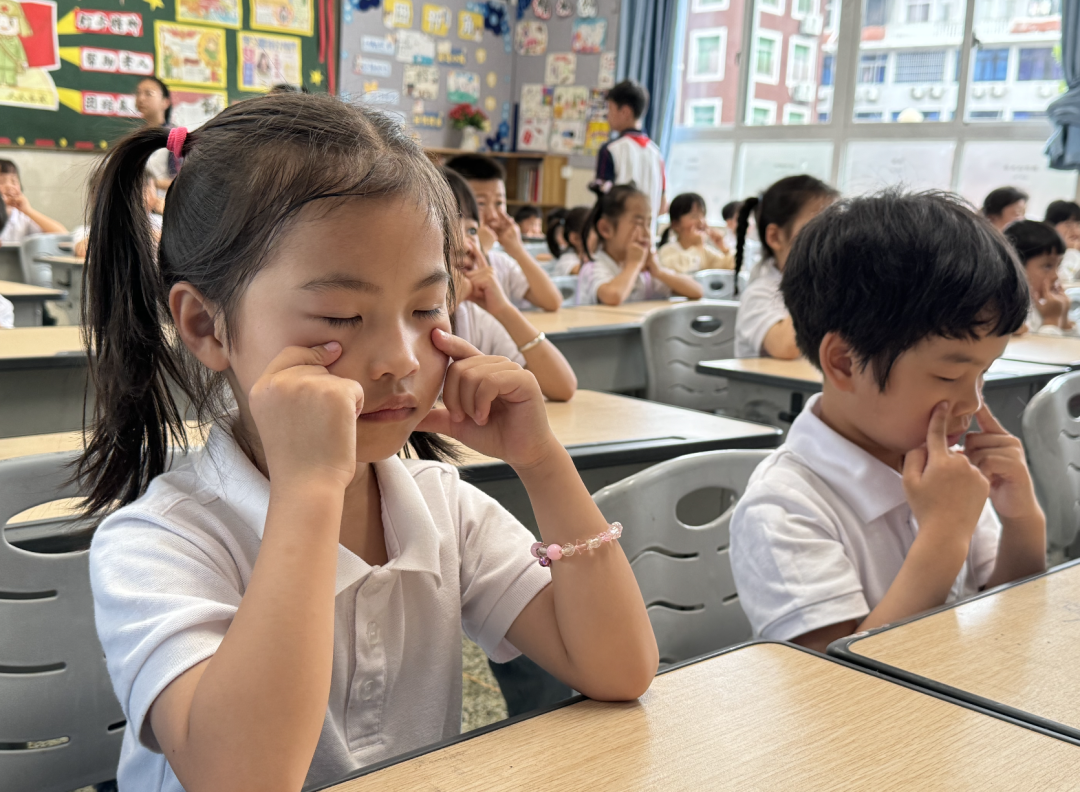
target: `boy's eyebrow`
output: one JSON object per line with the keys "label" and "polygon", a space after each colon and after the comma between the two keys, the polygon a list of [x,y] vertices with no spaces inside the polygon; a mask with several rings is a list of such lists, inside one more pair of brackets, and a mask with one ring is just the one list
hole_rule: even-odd
{"label": "boy's eyebrow", "polygon": [[975,362],[975,359],[969,355],[959,352],[954,352],[943,356],[942,361],[962,364],[966,364]]}

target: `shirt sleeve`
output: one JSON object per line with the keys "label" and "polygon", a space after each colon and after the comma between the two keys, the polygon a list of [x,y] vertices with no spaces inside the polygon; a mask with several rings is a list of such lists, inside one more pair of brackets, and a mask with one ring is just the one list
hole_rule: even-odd
{"label": "shirt sleeve", "polygon": [[516,305],[525,302],[525,296],[529,289],[529,283],[517,261],[502,251],[492,251],[489,255],[490,262],[495,271],[501,287],[508,298]]}
{"label": "shirt sleeve", "polygon": [[736,317],[736,357],[759,357],[765,355],[763,347],[765,337],[770,329],[789,315],[778,290],[760,277],[748,286],[742,296]]}
{"label": "shirt sleeve", "polygon": [[461,564],[460,576],[463,630],[496,662],[506,662],[518,656],[521,652],[506,640],[506,633],[523,609],[551,580],[549,570],[540,566],[529,550],[535,540],[534,536],[495,500],[471,485],[460,480],[455,470],[454,474]]}
{"label": "shirt sleeve", "polygon": [[597,155],[596,180],[599,182],[608,182],[615,183],[616,176],[614,160],[609,150],[609,143],[604,143]]}
{"label": "shirt sleeve", "polygon": [[773,640],[789,640],[820,628],[851,620],[861,621],[870,611],[856,570],[828,519],[807,497],[773,481],[760,481],[744,496],[732,518],[730,551],[733,572],[740,602],[752,625],[756,637]]}
{"label": "shirt sleeve", "polygon": [[704,251],[704,260],[702,269],[733,269],[734,265],[734,257],[731,253],[725,254],[710,245],[707,244],[703,247]]}
{"label": "shirt sleeve", "polygon": [[1002,530],[1001,522],[988,499],[974,533],[969,552],[969,562],[974,572],[977,584],[981,588],[986,586],[992,575],[995,568]]}
{"label": "shirt sleeve", "polygon": [[96,625],[114,690],[134,735],[150,750],[161,753],[145,716],[160,693],[178,676],[216,652],[240,604],[242,593],[238,574],[229,575],[225,548],[216,554],[208,539],[204,544],[179,536],[159,516],[118,516],[102,524],[93,540],[89,561]]}
{"label": "shirt sleeve", "polygon": [[475,339],[472,343],[485,355],[501,355],[523,366],[525,365],[524,355],[520,352],[508,332],[496,318],[476,305],[472,316]]}
{"label": "shirt sleeve", "polygon": [[0,296],[0,328],[9,329],[14,328],[14,307],[12,302],[5,297]]}
{"label": "shirt sleeve", "polygon": [[601,258],[583,264],[579,272],[578,293],[578,305],[594,305],[599,303],[598,290],[600,286],[610,281],[618,274],[618,270]]}

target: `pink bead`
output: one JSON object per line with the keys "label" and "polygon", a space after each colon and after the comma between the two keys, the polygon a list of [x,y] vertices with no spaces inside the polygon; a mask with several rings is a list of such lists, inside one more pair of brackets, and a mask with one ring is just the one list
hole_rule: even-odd
{"label": "pink bead", "polygon": [[531,553],[535,558],[539,558],[539,549],[543,546],[541,542],[535,542],[531,547]]}
{"label": "pink bead", "polygon": [[562,557],[562,549],[560,545],[556,544],[552,544],[547,547],[547,555],[552,560],[560,560]]}

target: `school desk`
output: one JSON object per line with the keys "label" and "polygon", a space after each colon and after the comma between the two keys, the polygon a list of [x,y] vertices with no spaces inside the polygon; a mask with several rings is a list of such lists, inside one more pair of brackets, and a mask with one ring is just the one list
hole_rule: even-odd
{"label": "school desk", "polygon": [[59,306],[67,316],[70,323],[75,324],[79,322],[85,262],[83,257],[67,254],[42,254],[34,257],[36,262],[49,264],[52,268],[53,278],[53,286],[64,289],[68,292],[68,299]]}
{"label": "school desk", "polygon": [[43,321],[44,307],[44,302],[64,299],[65,294],[62,290],[41,287],[18,282],[0,280],[0,295],[12,302],[14,309],[14,323],[16,327],[26,327],[41,326]]}
{"label": "school desk", "polygon": [[87,360],[77,325],[52,327],[25,327],[0,331],[0,438],[80,429],[83,425],[83,402],[87,371]]}
{"label": "school desk", "polygon": [[1080,368],[1080,338],[1061,336],[1050,336],[1029,333],[1021,336],[1013,337],[1008,343],[1002,358],[1052,365],[1066,366],[1071,369]]}
{"label": "school desk", "polygon": [[1057,737],[859,670],[788,644],[750,643],[675,667],[656,677],[650,689],[637,701],[613,703],[576,699],[537,716],[506,721],[376,765],[345,781],[323,788],[327,792],[442,790],[474,792],[589,790],[593,792],[698,792],[705,790],[832,792],[839,790],[1004,790],[1030,792],[1074,788],[1080,747]]}
{"label": "school desk", "polygon": [[[729,413],[746,419],[766,422],[786,429],[802,409],[808,396],[821,391],[822,374],[805,359],[783,360],[771,358],[746,358],[700,362],[697,367],[698,372],[727,378]],[[1053,378],[1069,370],[1063,366],[1004,359],[997,359],[991,366],[984,380],[984,397],[991,410],[1006,429],[1018,437],[1022,437],[1021,418],[1028,401]]]}
{"label": "school desk", "polygon": [[0,279],[12,282],[24,282],[25,278],[22,270],[21,259],[21,243],[4,242],[0,244]]}
{"label": "school desk", "polygon": [[[1080,651],[1080,559],[1026,580],[997,588],[970,599],[891,626],[845,638],[829,646],[830,653],[926,689],[997,712],[1080,740],[1080,697],[1077,693],[1077,658]],[[1080,773],[1080,755],[1072,765]]]}

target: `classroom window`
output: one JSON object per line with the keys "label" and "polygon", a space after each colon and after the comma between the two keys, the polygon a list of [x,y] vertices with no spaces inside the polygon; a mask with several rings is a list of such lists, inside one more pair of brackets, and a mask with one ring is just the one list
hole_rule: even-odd
{"label": "classroom window", "polygon": [[1038,48],[1020,48],[1018,62],[1017,81],[1057,80],[1061,80],[1063,75],[1061,67],[1054,55],[1053,49],[1049,47],[1042,47]]}
{"label": "classroom window", "polygon": [[722,99],[706,99],[689,101],[686,107],[686,117],[685,124],[689,127],[716,127],[720,125],[722,114]]}
{"label": "classroom window", "polygon": [[726,46],[727,31],[725,27],[693,31],[691,35],[691,53],[690,57],[691,71],[688,79],[692,81],[706,81],[723,80],[725,72]]}
{"label": "classroom window", "polygon": [[1006,48],[998,48],[994,49],[979,49],[976,54],[972,78],[972,82],[990,82],[1006,80],[1007,74],[1010,50]]}
{"label": "classroom window", "polygon": [[931,83],[944,81],[945,57],[945,51],[922,51],[918,52],[897,52],[894,82],[899,83]]}
{"label": "classroom window", "polygon": [[858,82],[861,84],[867,84],[884,83],[887,63],[888,59],[888,55],[884,53],[877,53],[873,54],[860,56],[858,75]]}

